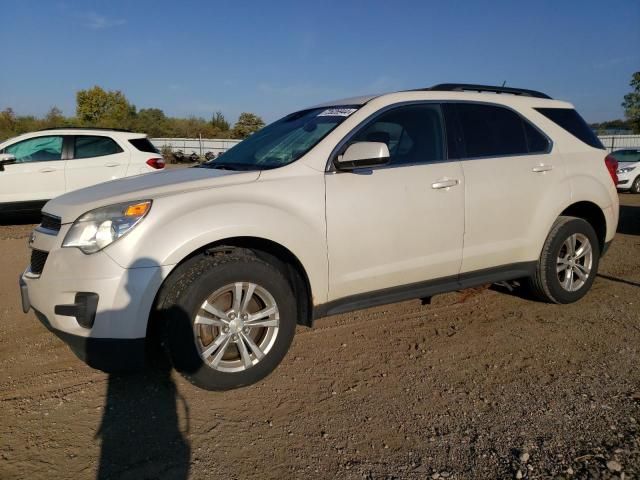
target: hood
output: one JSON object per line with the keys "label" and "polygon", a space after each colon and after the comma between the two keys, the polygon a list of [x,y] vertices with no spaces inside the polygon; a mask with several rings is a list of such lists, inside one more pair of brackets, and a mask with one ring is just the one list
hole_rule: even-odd
{"label": "hood", "polygon": [[51,200],[43,207],[43,211],[61,218],[63,224],[73,222],[81,215],[90,210],[104,206],[122,202],[157,198],[191,191],[252,182],[258,179],[260,171],[234,171],[203,168],[186,168],[146,174],[110,181],[64,194]]}

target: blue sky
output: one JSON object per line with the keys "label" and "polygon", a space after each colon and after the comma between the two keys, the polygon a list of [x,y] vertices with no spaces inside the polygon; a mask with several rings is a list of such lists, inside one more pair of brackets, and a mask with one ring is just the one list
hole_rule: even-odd
{"label": "blue sky", "polygon": [[120,90],[139,108],[158,107],[170,115],[210,117],[213,111],[220,110],[233,122],[241,111],[253,111],[269,122],[290,111],[329,99],[451,82],[501,84],[541,90],[554,97],[572,101],[590,122],[623,117],[621,102],[633,72],[640,70],[640,4],[639,0],[507,2],[409,1],[240,1],[67,1],[1,0],[0,54],[4,64],[0,70],[0,109],[10,106],[19,114],[42,114],[55,104],[67,114],[75,113],[75,91],[95,85]]}

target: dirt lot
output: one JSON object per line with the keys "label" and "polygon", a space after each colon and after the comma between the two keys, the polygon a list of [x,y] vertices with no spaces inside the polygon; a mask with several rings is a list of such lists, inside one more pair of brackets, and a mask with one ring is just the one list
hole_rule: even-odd
{"label": "dirt lot", "polygon": [[27,263],[26,239],[32,225],[0,226],[0,479],[27,478],[255,478],[459,478],[640,478],[640,196],[622,195],[622,219],[618,234],[590,294],[576,305],[548,306],[493,287],[439,296],[427,307],[415,301],[320,320],[314,330],[300,329],[288,356],[274,374],[258,385],[225,393],[211,393],[196,389],[176,375],[154,372],[123,376],[109,375],[87,368],[31,315],[20,313],[16,278]]}

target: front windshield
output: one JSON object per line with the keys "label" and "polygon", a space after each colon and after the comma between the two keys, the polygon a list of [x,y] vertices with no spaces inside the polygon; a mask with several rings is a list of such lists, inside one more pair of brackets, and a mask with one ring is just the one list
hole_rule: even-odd
{"label": "front windshield", "polygon": [[292,163],[304,155],[350,115],[357,110],[359,106],[339,106],[310,109],[293,113],[265,127],[230,149],[219,157],[202,165],[206,168],[216,168],[238,170],[257,170],[277,168]]}

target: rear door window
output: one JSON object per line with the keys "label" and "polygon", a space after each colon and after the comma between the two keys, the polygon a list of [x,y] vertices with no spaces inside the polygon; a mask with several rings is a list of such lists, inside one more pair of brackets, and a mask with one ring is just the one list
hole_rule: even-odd
{"label": "rear door window", "polygon": [[123,151],[117,143],[112,138],[101,136],[76,136],[74,142],[74,159],[80,159],[98,157],[120,153]]}
{"label": "rear door window", "polygon": [[43,136],[34,138],[28,139],[9,146],[4,149],[4,153],[15,155],[16,163],[21,163],[47,161],[62,160],[63,136]]}
{"label": "rear door window", "polygon": [[[551,144],[548,138],[528,121],[512,110],[501,106],[476,103],[461,103],[453,105],[446,105],[446,110],[450,150],[454,147],[459,151],[457,156],[469,158],[476,158],[549,153]],[[459,129],[459,139],[452,138]],[[457,116],[457,121],[453,121],[453,116]]]}
{"label": "rear door window", "polygon": [[581,116],[574,109],[564,108],[537,108],[536,110],[574,136],[586,144],[592,147],[605,150],[605,148],[597,136]]}
{"label": "rear door window", "polygon": [[489,157],[524,154],[530,153],[527,144],[527,139],[521,117],[511,110],[499,106],[468,103],[460,103],[456,108],[462,133],[464,147],[468,158],[481,157]]}

